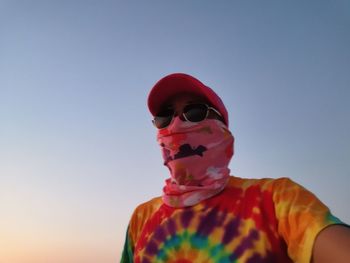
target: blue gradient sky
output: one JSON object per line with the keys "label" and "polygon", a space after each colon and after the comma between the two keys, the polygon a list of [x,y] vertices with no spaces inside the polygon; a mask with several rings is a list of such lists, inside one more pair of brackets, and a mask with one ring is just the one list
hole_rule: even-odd
{"label": "blue gradient sky", "polygon": [[119,259],[129,218],[136,205],[160,194],[165,178],[169,175],[162,162],[146,105],[147,94],[154,83],[168,73],[185,72],[194,75],[211,87],[221,96],[229,111],[232,131],[236,137],[235,154],[230,166],[233,174],[240,177],[289,177],[308,188],[330,207],[334,214],[349,224],[350,176],[350,5],[348,1],[229,1],[127,1],[18,1],[2,0],[0,6],[0,263],[115,262]]}

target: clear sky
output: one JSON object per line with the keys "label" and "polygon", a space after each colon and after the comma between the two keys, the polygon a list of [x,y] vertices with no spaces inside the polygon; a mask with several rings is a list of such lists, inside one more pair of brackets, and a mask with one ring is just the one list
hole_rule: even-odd
{"label": "clear sky", "polygon": [[236,139],[235,154],[230,166],[233,175],[253,178],[286,176],[303,185],[325,202],[336,216],[350,223],[350,67],[350,1],[206,1],[200,0],[160,1],[21,1],[1,0],[0,5],[0,263],[107,263],[118,262],[123,245],[127,223],[135,206],[160,194],[164,180],[170,175],[162,163],[161,155],[155,139],[156,133],[146,106],[147,95],[153,84],[167,73],[180,72],[192,74],[214,89],[222,98],[229,111],[231,129]]}

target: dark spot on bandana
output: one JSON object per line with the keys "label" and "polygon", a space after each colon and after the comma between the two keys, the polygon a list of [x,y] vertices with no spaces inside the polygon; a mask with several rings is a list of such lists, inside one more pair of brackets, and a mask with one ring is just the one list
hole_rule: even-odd
{"label": "dark spot on bandana", "polygon": [[195,155],[201,156],[202,157],[204,152],[207,151],[207,148],[201,145],[196,148],[192,148],[189,144],[184,144],[179,147],[179,152],[175,154],[173,160],[178,159]]}

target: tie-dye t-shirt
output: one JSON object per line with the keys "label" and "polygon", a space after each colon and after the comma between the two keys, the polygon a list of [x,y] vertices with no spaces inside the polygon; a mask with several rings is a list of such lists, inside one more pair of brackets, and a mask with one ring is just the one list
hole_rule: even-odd
{"label": "tie-dye t-shirt", "polygon": [[138,263],[159,262],[185,263],[196,262],[218,262],[222,263],[231,262],[310,262],[313,244],[318,233],[328,225],[341,223],[337,218],[331,215],[329,209],[311,193],[299,185],[287,178],[273,179],[244,179],[231,176],[229,183],[221,193],[194,206],[183,208],[173,208],[165,205],[160,197],[151,200],[137,207],[129,224],[127,235],[121,262],[134,262]]}

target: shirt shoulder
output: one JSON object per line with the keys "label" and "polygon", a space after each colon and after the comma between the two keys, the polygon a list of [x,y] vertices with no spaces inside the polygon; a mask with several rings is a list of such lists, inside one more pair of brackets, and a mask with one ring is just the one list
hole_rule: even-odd
{"label": "shirt shoulder", "polygon": [[272,178],[243,178],[232,176],[231,175],[228,183],[228,187],[232,187],[241,188],[244,190],[249,188],[252,187],[258,187],[263,190],[268,190],[273,191],[278,190],[278,187],[283,185],[288,186],[300,186],[288,177]]}
{"label": "shirt shoulder", "polygon": [[140,204],[135,208],[134,213],[144,215],[151,214],[160,207],[163,203],[162,198],[160,197],[155,197],[146,202]]}
{"label": "shirt shoulder", "polygon": [[152,199],[137,206],[134,211],[131,218],[129,225],[129,233],[132,240],[134,241],[138,240],[139,236],[141,233],[143,228],[146,223],[158,209],[162,206],[163,202],[161,197],[156,197]]}

